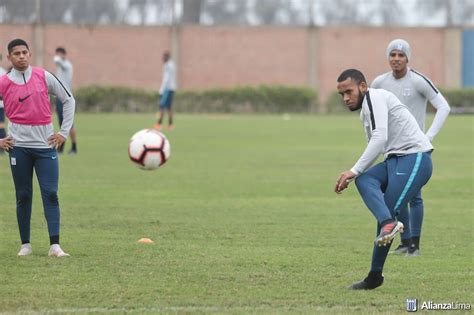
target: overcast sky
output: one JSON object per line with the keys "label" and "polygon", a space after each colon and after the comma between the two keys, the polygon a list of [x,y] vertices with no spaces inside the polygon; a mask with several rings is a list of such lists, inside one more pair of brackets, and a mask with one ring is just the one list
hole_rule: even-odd
{"label": "overcast sky", "polygon": [[88,24],[119,24],[142,25],[169,25],[172,21],[173,4],[175,21],[179,21],[183,15],[183,1],[194,1],[194,3],[202,3],[201,7],[190,7],[200,13],[198,22],[204,25],[227,24],[250,25],[310,25],[312,20],[316,26],[332,25],[407,26],[423,26],[442,27],[450,23],[455,26],[474,26],[474,0],[0,0],[0,23],[34,23],[37,18],[37,3],[41,8],[41,21],[47,23]]}

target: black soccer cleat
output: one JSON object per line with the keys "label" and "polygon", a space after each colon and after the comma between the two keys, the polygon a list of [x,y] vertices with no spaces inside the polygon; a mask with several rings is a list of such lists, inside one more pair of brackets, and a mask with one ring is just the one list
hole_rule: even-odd
{"label": "black soccer cleat", "polygon": [[390,252],[390,254],[397,254],[401,255],[402,254],[406,254],[409,250],[409,246],[403,245],[405,244],[400,244],[397,248]]}
{"label": "black soccer cleat", "polygon": [[371,290],[376,288],[382,285],[384,281],[384,276],[382,275],[376,276],[372,276],[369,274],[366,278],[361,281],[354,283],[348,287],[348,289],[353,290]]}
{"label": "black soccer cleat", "polygon": [[408,257],[416,257],[420,255],[420,251],[419,247],[416,247],[416,246],[412,244],[408,249],[406,255]]}

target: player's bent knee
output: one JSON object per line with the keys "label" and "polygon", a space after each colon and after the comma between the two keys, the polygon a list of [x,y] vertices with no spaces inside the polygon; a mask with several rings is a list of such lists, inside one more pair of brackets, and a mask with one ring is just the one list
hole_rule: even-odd
{"label": "player's bent knee", "polygon": [[57,205],[58,203],[58,196],[56,191],[46,190],[42,192],[43,199],[49,203],[50,204]]}
{"label": "player's bent knee", "polygon": [[423,206],[423,200],[420,198],[415,198],[410,201],[410,206],[413,207],[419,206]]}

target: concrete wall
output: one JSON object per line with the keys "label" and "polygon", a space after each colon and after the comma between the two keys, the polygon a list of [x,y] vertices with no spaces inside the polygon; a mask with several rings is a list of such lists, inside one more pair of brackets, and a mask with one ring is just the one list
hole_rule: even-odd
{"label": "concrete wall", "polygon": [[[297,86],[310,86],[319,90],[322,101],[334,90],[337,76],[346,68],[358,68],[363,71],[370,82],[379,74],[390,70],[385,51],[387,44],[394,38],[405,38],[412,45],[412,57],[408,64],[432,79],[436,85],[454,87],[461,85],[461,29],[421,28],[390,28],[344,27],[313,28],[297,27],[180,26],[173,29],[168,27],[96,26],[75,26],[53,25],[36,26],[0,25],[0,40],[1,50],[6,56],[6,46],[9,40],[20,36],[28,41],[35,56],[34,62],[51,71],[55,71],[52,59],[55,48],[60,45],[66,48],[75,67],[74,86],[78,87],[92,84],[117,85],[158,89],[160,83],[162,66],[161,55],[164,50],[172,50],[178,69],[178,84],[180,89],[201,89],[242,85],[275,84]],[[9,65],[5,57],[1,65]]]}

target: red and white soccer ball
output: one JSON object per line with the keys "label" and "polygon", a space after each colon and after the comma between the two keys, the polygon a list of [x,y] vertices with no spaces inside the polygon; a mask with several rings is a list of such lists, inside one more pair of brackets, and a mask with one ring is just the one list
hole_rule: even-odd
{"label": "red and white soccer ball", "polygon": [[130,140],[128,150],[129,156],[133,163],[142,169],[149,170],[153,170],[163,165],[170,157],[170,144],[165,135],[158,131],[153,129],[143,129],[134,134]]}

